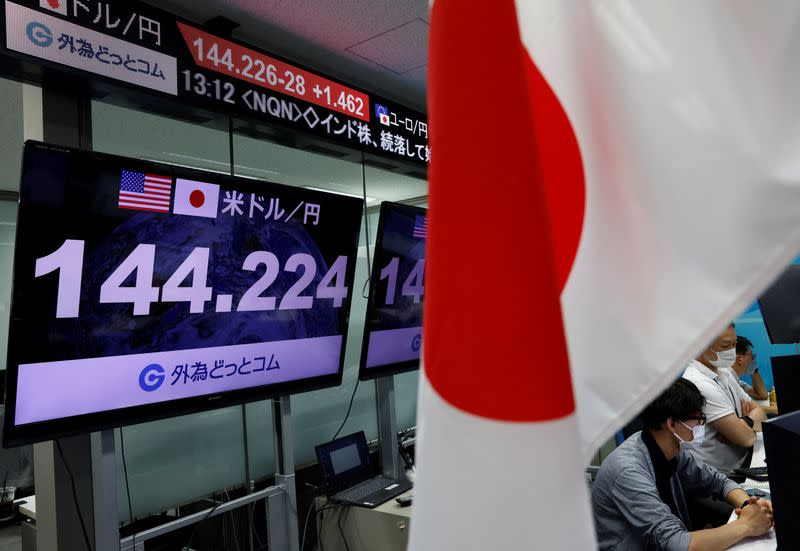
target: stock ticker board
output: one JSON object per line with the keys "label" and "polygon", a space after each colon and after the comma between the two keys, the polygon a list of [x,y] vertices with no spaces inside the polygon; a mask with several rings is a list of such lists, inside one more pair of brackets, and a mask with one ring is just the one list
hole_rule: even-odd
{"label": "stock ticker board", "polygon": [[115,83],[158,94],[166,94],[186,103],[269,123],[278,123],[293,129],[325,138],[357,150],[423,166],[430,161],[427,120],[425,115],[233,40],[217,36],[170,13],[141,2],[116,2],[92,0],[7,0],[2,3],[5,55],[75,74],[79,71],[92,78],[109,79]]}

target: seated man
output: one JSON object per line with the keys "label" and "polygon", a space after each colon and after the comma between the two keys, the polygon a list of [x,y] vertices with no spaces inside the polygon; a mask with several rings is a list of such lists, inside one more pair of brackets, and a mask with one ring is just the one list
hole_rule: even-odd
{"label": "seated man", "polygon": [[731,370],[736,360],[735,348],[737,340],[734,324],[730,325],[696,360],[689,363],[683,377],[693,382],[704,396],[705,404],[703,411],[708,423],[706,427],[706,437],[702,444],[693,450],[696,458],[713,467],[728,472],[743,465],[756,439],[756,431],[761,431],[761,422],[766,419],[766,412],[756,405],[738,384],[736,374]]}
{"label": "seated man", "polygon": [[[599,549],[623,551],[631,550],[704,551],[726,549],[747,537],[763,535],[772,527],[772,509],[769,501],[749,497],[741,487],[713,469],[696,460],[687,450],[703,440],[704,420],[702,415],[703,397],[694,384],[684,379],[678,379],[640,415],[645,429],[629,438],[603,462],[592,488],[592,498]],[[692,530],[685,500],[686,495],[718,496],[725,499],[735,507],[738,518],[731,523],[716,528]]]}
{"label": "seated man", "polygon": [[[767,389],[759,370],[751,341],[747,337],[737,336],[736,351],[736,359],[732,369],[736,375],[739,384],[748,396],[754,400],[766,400],[770,397]],[[772,405],[764,408],[765,412],[777,415],[777,406]],[[752,385],[747,383],[740,378],[748,374],[751,377]]]}

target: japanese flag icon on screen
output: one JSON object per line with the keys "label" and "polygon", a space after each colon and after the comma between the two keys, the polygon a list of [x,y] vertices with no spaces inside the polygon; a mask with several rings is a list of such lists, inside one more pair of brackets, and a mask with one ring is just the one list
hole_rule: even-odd
{"label": "japanese flag icon on screen", "polygon": [[218,210],[219,190],[219,185],[177,178],[176,182],[175,195],[173,210],[174,214],[197,216],[212,218],[216,218]]}
{"label": "japanese flag icon on screen", "polygon": [[379,119],[380,123],[386,125],[390,125],[390,118],[389,111],[387,107],[379,104],[375,104],[375,112]]}
{"label": "japanese flag icon on screen", "polygon": [[67,16],[67,0],[40,0],[40,7]]}

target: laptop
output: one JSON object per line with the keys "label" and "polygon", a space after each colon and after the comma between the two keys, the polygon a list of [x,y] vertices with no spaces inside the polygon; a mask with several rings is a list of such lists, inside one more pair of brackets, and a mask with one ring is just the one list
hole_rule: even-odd
{"label": "laptop", "polygon": [[370,460],[367,442],[363,430],[359,432],[316,446],[315,450],[322,474],[323,483],[329,499],[342,503],[368,508],[374,508],[410,489],[412,485],[408,480],[393,479],[381,476],[375,476]]}

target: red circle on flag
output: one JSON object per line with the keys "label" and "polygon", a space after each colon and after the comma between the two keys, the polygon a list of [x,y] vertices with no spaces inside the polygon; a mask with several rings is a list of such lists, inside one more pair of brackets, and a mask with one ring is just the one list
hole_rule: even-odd
{"label": "red circle on flag", "polygon": [[203,192],[199,190],[193,190],[189,197],[189,201],[192,207],[196,208],[200,208],[205,202],[205,198]]}
{"label": "red circle on flag", "polygon": [[[586,199],[582,157],[570,120],[555,93],[533,63],[519,36],[514,2],[494,2],[491,9],[481,9],[481,31],[492,40],[478,42],[470,32],[478,2],[436,1],[432,7],[429,70],[429,138],[434,155],[429,172],[429,232],[426,247],[424,323],[424,374],[434,390],[453,408],[488,419],[510,422],[539,422],[563,418],[576,412],[560,299],[574,262],[583,227]],[[492,121],[485,132],[471,132],[463,119],[467,111],[477,120]],[[474,66],[491,66],[495,74],[502,75],[502,87],[488,81]],[[496,117],[497,106],[513,105],[518,117]],[[486,189],[486,175],[503,184]],[[547,392],[535,392],[546,380]],[[475,231],[477,221],[487,229]],[[473,94],[459,93],[466,88]]]}

